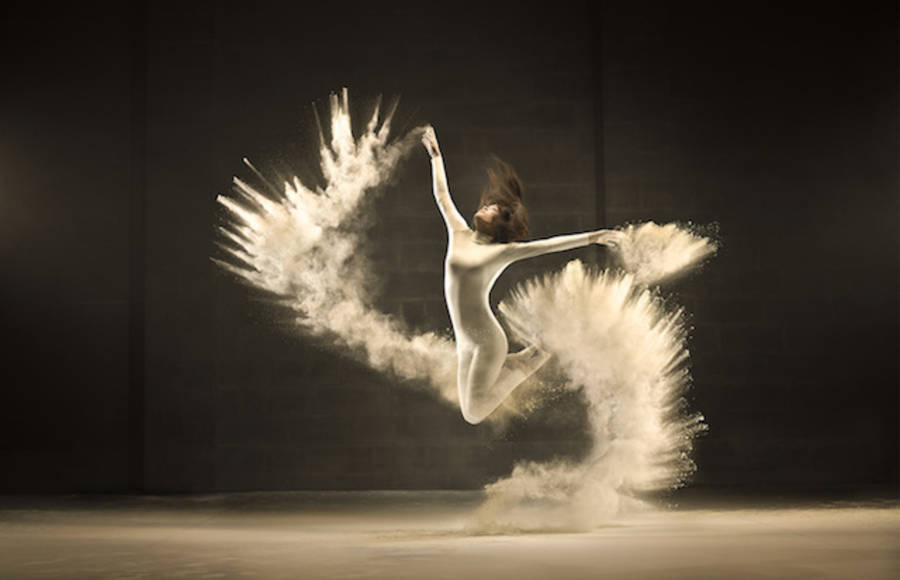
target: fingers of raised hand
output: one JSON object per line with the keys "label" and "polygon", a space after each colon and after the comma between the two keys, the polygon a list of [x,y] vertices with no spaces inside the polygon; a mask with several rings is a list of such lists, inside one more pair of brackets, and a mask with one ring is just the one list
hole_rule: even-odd
{"label": "fingers of raised hand", "polygon": [[429,125],[426,127],[422,137],[422,142],[432,157],[440,153],[433,127]]}

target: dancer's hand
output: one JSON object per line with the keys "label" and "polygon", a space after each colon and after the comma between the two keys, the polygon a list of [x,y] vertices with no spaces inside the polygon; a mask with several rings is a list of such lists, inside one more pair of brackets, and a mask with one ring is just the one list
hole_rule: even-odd
{"label": "dancer's hand", "polygon": [[591,242],[594,243],[608,246],[612,248],[618,247],[624,240],[626,236],[623,232],[615,230],[599,230],[591,234]]}
{"label": "dancer's hand", "polygon": [[440,157],[440,151],[434,130],[432,126],[428,125],[425,130],[422,137],[422,142],[429,154],[431,158]]}

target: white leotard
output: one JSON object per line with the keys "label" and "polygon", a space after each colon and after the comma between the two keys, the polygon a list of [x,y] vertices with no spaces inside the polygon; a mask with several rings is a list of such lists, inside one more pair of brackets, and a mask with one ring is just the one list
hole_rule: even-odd
{"label": "white leotard", "polygon": [[549,356],[534,344],[517,353],[509,354],[506,334],[490,308],[489,296],[492,286],[506,267],[520,259],[583,246],[593,243],[612,243],[618,239],[619,233],[607,230],[567,235],[529,242],[493,243],[482,234],[471,230],[451,200],[442,157],[439,153],[432,156],[433,191],[448,231],[448,245],[445,263],[444,290],[457,345],[458,365],[457,379],[461,411],[467,421],[474,424],[482,421],[502,403],[513,389],[545,363]]}

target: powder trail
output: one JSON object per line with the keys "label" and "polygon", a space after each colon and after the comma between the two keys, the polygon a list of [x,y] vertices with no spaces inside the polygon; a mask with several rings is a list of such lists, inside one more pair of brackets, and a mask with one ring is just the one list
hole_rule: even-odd
{"label": "powder trail", "polygon": [[[561,370],[562,376],[539,375],[535,380],[551,381],[583,394],[591,428],[592,450],[583,460],[517,464],[511,475],[486,487],[488,498],[475,524],[480,531],[547,529],[591,529],[635,502],[634,493],[679,486],[695,468],[689,457],[692,438],[705,428],[700,414],[685,412],[683,394],[689,383],[683,310],[667,308],[657,291],[648,287],[697,264],[715,252],[715,242],[674,224],[660,226],[650,222],[621,228],[628,235],[618,251],[621,270],[592,270],[576,260],[561,270],[521,284],[499,305],[500,312],[510,328],[541,339],[544,348],[554,354],[553,368]],[[234,179],[234,197],[218,196],[217,201],[229,211],[229,219],[220,227],[222,247],[230,259],[214,261],[253,286],[275,294],[296,313],[296,322],[309,333],[332,336],[339,346],[361,353],[372,368],[427,385],[444,401],[457,403],[455,344],[434,332],[412,333],[404,322],[373,308],[373,268],[360,250],[366,221],[357,219],[366,201],[383,189],[407,154],[417,145],[422,126],[397,139],[390,139],[391,111],[382,120],[377,106],[359,138],[352,137],[347,89],[330,97],[330,141],[320,132],[320,162],[325,186],[310,188],[295,176],[273,200],[239,178]],[[525,343],[523,335],[510,336]]]}

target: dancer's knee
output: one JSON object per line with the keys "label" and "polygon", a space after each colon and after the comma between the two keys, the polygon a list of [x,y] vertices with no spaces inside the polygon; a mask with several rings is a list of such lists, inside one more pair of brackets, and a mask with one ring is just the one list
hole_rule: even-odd
{"label": "dancer's knee", "polygon": [[492,405],[492,401],[490,395],[477,389],[469,389],[465,396],[460,399],[460,409],[464,419],[471,424],[478,424],[482,422],[489,416],[497,405]]}
{"label": "dancer's knee", "polygon": [[489,416],[490,412],[483,412],[485,411],[476,405],[472,405],[467,402],[460,405],[462,415],[465,421],[473,425],[476,425],[482,422]]}

